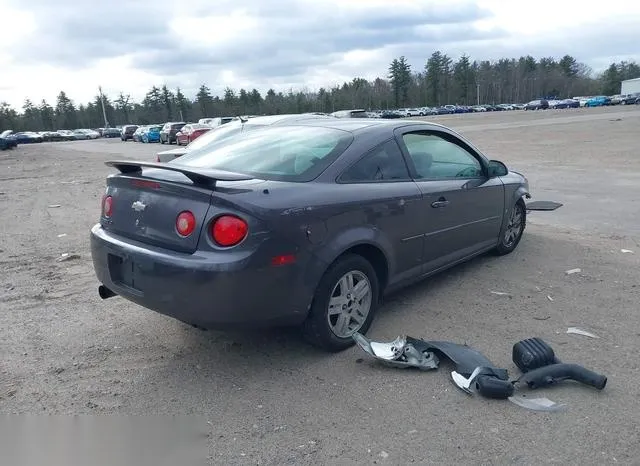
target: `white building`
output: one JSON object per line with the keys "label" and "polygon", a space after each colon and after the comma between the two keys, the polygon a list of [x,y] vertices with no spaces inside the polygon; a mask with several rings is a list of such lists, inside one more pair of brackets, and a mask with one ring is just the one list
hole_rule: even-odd
{"label": "white building", "polygon": [[632,79],[621,81],[621,94],[624,95],[636,93],[640,93],[640,77]]}

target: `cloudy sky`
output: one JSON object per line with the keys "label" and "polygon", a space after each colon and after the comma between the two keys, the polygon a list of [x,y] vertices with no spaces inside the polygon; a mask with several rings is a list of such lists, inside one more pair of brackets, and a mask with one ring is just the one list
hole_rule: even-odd
{"label": "cloudy sky", "polygon": [[105,93],[112,96],[122,91],[139,100],[152,85],[181,86],[191,97],[202,82],[218,93],[225,87],[287,90],[291,87],[315,89],[343,82],[356,76],[371,78],[385,74],[391,59],[404,54],[415,69],[421,69],[427,57],[436,49],[456,57],[465,52],[476,60],[525,55],[558,57],[568,53],[599,71],[612,61],[640,59],[640,2],[609,0],[584,9],[578,0],[190,0],[114,0],[104,3],[81,0],[0,0],[0,99],[20,108],[27,97],[37,102],[44,98],[52,102],[61,89],[77,102],[90,101],[101,84]]}

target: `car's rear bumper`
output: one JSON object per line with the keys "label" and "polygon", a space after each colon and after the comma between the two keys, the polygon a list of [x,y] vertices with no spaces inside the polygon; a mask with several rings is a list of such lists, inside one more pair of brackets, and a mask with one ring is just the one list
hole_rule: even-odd
{"label": "car's rear bumper", "polygon": [[[249,261],[246,255],[233,256],[228,254],[200,252],[192,255],[149,246],[139,242],[121,237],[105,230],[98,224],[91,229],[90,239],[92,259],[96,276],[101,283],[115,293],[146,308],[191,324],[207,328],[216,328],[291,325],[301,323],[306,317],[312,294],[312,290],[300,285],[302,274],[297,265],[257,268],[248,266]],[[126,280],[120,268],[122,259],[127,266]]]}

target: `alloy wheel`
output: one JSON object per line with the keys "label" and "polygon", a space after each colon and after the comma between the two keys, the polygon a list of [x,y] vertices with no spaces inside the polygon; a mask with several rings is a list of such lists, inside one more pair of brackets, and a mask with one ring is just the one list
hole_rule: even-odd
{"label": "alloy wheel", "polygon": [[523,208],[519,202],[513,208],[511,214],[509,218],[509,222],[504,236],[503,243],[506,248],[510,248],[515,243],[522,232],[523,222]]}
{"label": "alloy wheel", "polygon": [[364,273],[354,270],[343,275],[338,281],[334,287],[330,297],[327,316],[330,329],[338,338],[346,338],[351,337],[354,333],[360,329],[367,319],[372,306],[372,289],[368,278]]}

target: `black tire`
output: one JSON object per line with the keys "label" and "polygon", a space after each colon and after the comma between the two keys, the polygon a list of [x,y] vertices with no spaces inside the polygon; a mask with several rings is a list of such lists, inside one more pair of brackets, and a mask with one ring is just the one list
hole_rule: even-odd
{"label": "black tire", "polygon": [[316,290],[308,317],[302,327],[303,335],[308,342],[317,347],[330,352],[338,352],[353,346],[355,342],[351,336],[342,337],[335,334],[329,323],[329,301],[340,279],[346,274],[353,272],[363,274],[368,279],[371,296],[369,310],[364,321],[355,331],[365,334],[368,330],[373,320],[380,301],[379,296],[379,283],[377,275],[371,263],[361,256],[354,254],[348,254],[336,260],[324,274]]}
{"label": "black tire", "polygon": [[[513,207],[509,212],[509,220],[506,226],[500,235],[499,241],[495,249],[495,253],[500,256],[508,254],[515,250],[522,238],[526,225],[526,207],[521,198],[515,203]],[[512,229],[512,223],[514,220],[514,213],[517,217],[518,212],[521,218],[519,231],[514,238],[509,234]]]}

